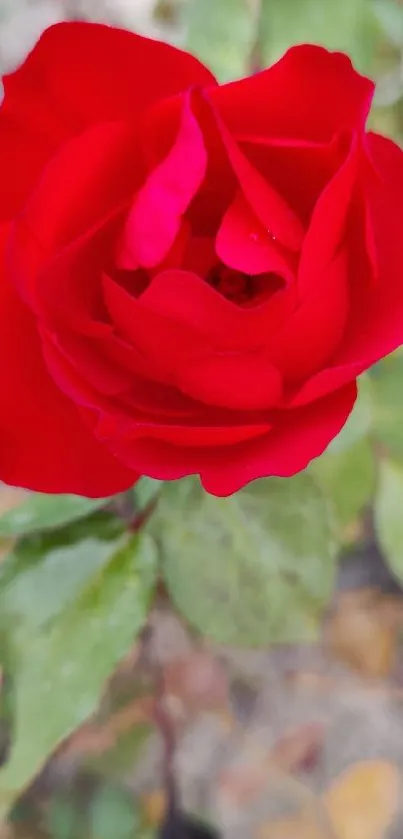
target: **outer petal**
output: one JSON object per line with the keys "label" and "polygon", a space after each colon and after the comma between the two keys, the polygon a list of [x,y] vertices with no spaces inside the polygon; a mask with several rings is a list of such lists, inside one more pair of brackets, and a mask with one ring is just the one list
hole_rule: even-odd
{"label": "outer petal", "polygon": [[355,71],[346,55],[331,53],[319,46],[301,45],[290,49],[281,60],[270,68],[251,77],[216,88],[210,95],[228,126],[235,135],[253,134],[257,136],[313,140],[319,142],[329,140],[344,129],[362,129],[370,107],[374,86],[372,82]]}
{"label": "outer petal", "polygon": [[201,480],[206,490],[213,494],[223,496],[237,491],[252,480],[268,476],[289,477],[303,470],[313,459],[321,454],[343,427],[354,405],[357,393],[357,386],[353,383],[324,399],[303,409],[289,412],[279,419],[278,426],[261,439],[234,448],[233,457],[218,468],[218,464],[201,471]]}
{"label": "outer petal", "polygon": [[302,300],[299,306],[285,321],[283,328],[269,340],[271,359],[288,382],[300,382],[319,370],[332,358],[340,343],[348,317],[349,295],[347,258],[345,250],[340,250],[334,258],[323,268],[315,269],[315,264],[311,266],[312,289]]}
{"label": "outer petal", "polygon": [[377,135],[369,135],[367,139],[372,164],[365,160],[363,191],[366,201],[366,210],[371,220],[371,241],[363,246],[363,223],[358,231],[352,231],[350,252],[351,256],[350,315],[343,341],[333,359],[333,364],[307,381],[296,397],[296,403],[305,404],[326,394],[352,380],[377,361],[403,344],[403,239],[401,233],[401,223],[403,184],[403,153],[393,142]]}
{"label": "outer petal", "polygon": [[2,218],[10,217],[18,208],[47,159],[67,137],[80,132],[95,122],[128,118],[136,120],[141,112],[157,99],[176,94],[194,85],[204,86],[215,83],[214,77],[197,59],[172,46],[105,25],[80,22],[69,22],[55,25],[46,31],[24,64],[15,72],[4,79],[5,99],[0,112],[0,152],[2,188],[0,214]]}
{"label": "outer petal", "polygon": [[0,334],[0,352],[3,362],[0,366],[0,478],[10,484],[26,487],[32,490],[52,493],[67,492],[95,497],[100,497],[122,491],[134,483],[137,476],[112,456],[103,445],[98,444],[82,420],[74,405],[56,388],[44,365],[34,319],[15,291],[3,278],[0,284],[0,304],[2,315]]}
{"label": "outer petal", "polygon": [[353,407],[356,396],[356,387],[353,383],[326,398],[304,408],[286,412],[277,416],[278,423],[272,430],[257,437],[231,446],[200,448],[190,446],[186,448],[156,439],[147,438],[119,443],[116,448],[125,461],[144,474],[155,478],[173,480],[197,472],[206,490],[214,495],[223,496],[232,494],[251,481],[266,476],[288,477],[304,469],[312,459],[320,455],[343,426]]}
{"label": "outer petal", "polygon": [[[39,302],[37,294],[43,294],[43,289],[37,285],[37,277],[41,269],[56,253],[78,237],[99,226],[106,226],[105,221],[124,201],[128,201],[135,186],[138,175],[133,169],[132,159],[135,149],[132,134],[123,123],[98,123],[67,142],[63,146],[43,171],[39,182],[15,220],[7,256],[9,260],[11,277],[17,284],[23,296],[35,309]],[[50,287],[45,290],[58,299],[59,291],[52,277]],[[72,300],[85,294],[85,285],[69,294]],[[68,310],[66,301],[59,298],[58,307]],[[106,232],[106,243],[101,244],[103,253],[110,243]]]}

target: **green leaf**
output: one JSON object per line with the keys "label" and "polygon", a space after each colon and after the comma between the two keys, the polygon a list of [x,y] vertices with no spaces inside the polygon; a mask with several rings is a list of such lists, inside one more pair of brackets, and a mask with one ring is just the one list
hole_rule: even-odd
{"label": "green leaf", "polygon": [[353,58],[359,69],[366,69],[371,62],[373,55],[376,27],[368,0],[262,0],[262,13],[260,31],[261,43],[263,55],[267,63],[277,60],[292,44],[311,43],[320,44],[332,50],[340,50],[346,52]]}
{"label": "green leaf", "polygon": [[206,0],[189,0],[184,6],[183,16],[187,31],[186,44],[187,49],[200,58],[213,72],[222,83],[244,75],[248,58],[254,45],[256,33],[256,20],[251,11],[251,4],[246,0],[210,0],[206,9]]}
{"label": "green leaf", "polygon": [[90,499],[74,495],[50,495],[39,493],[27,493],[25,501],[19,506],[12,509],[0,516],[0,537],[21,536],[34,532],[59,527],[67,523],[84,517],[106,505],[108,499]]}
{"label": "green leaf", "polygon": [[51,800],[46,817],[47,825],[52,839],[74,839],[83,834],[85,820],[82,813],[74,800],[70,794],[60,794],[59,793]]}
{"label": "green leaf", "polygon": [[152,502],[156,500],[163,487],[164,482],[159,480],[143,477],[135,485],[132,491],[134,494],[136,508],[140,510],[146,509]]}
{"label": "green leaf", "polygon": [[92,801],[91,812],[91,833],[94,839],[127,839],[133,839],[137,836],[140,825],[140,816],[134,805],[133,797],[121,787],[106,785],[101,788]]}
{"label": "green leaf", "polygon": [[319,458],[314,461],[310,468],[320,483],[326,495],[333,504],[338,522],[341,528],[353,522],[367,504],[372,500],[375,484],[375,460],[370,441],[366,437],[339,453],[327,452]]}
{"label": "green leaf", "polygon": [[112,543],[89,537],[71,545],[55,548],[51,545],[39,555],[35,550],[30,554],[25,546],[21,552],[17,547],[14,553],[10,554],[0,569],[0,605],[2,610],[15,625],[17,634],[21,632],[25,639],[27,632],[40,628],[57,616],[80,596],[87,585],[91,583],[96,573],[101,570],[110,561],[111,553],[123,544],[122,537],[115,539]]}
{"label": "green leaf", "polygon": [[357,400],[351,413],[347,421],[342,429],[327,448],[326,453],[332,454],[336,454],[347,451],[355,444],[367,436],[371,428],[373,420],[373,387],[372,382],[366,374],[359,378]]}
{"label": "green leaf", "polygon": [[[45,581],[46,570],[50,568],[53,576],[53,596],[58,602],[57,612],[53,605],[47,607],[33,587],[32,577],[28,571],[21,570],[27,589],[24,594],[24,581],[19,584],[9,576],[7,588],[0,585],[0,611],[7,626],[15,656],[12,671],[14,683],[14,742],[9,762],[0,773],[0,813],[4,814],[21,791],[37,773],[57,744],[85,720],[97,707],[104,684],[118,662],[127,652],[146,619],[154,588],[157,563],[155,545],[147,534],[113,540],[107,546],[88,539],[85,547],[79,544],[63,559],[71,572],[70,581],[59,551],[54,565],[51,551],[43,556],[42,574],[38,569],[35,586]],[[37,604],[37,612],[28,606],[29,591]],[[35,554],[35,570],[41,564]]]}
{"label": "green leaf", "polygon": [[373,398],[373,436],[385,446],[389,454],[395,457],[403,459],[403,354],[399,351],[386,358],[371,371],[371,378]]}
{"label": "green leaf", "polygon": [[375,525],[380,546],[392,571],[403,582],[403,465],[382,458],[379,463],[378,485],[374,507]]}
{"label": "green leaf", "polygon": [[333,585],[335,546],[327,503],[312,478],[306,473],[291,479],[272,479],[258,481],[229,498],[217,498],[207,495],[193,479],[187,479],[165,489],[153,525],[161,541],[163,553],[163,571],[168,589],[179,610],[190,623],[202,633],[221,643],[244,646],[310,639],[316,635],[317,623],[329,598]]}
{"label": "green leaf", "polygon": [[112,747],[107,749],[104,753],[100,754],[84,756],[84,767],[94,774],[107,780],[123,783],[146,749],[148,741],[155,730],[150,724],[134,725],[130,731],[125,731],[116,741]]}

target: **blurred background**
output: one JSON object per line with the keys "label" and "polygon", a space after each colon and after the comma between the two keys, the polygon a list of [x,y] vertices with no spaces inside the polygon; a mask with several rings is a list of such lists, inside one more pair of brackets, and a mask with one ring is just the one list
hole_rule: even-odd
{"label": "blurred background", "polygon": [[[110,681],[98,712],[59,747],[46,766],[14,808],[10,825],[1,829],[0,839],[148,839],[155,835],[166,808],[166,744],[152,710],[157,690],[161,690],[174,742],[173,765],[185,809],[219,828],[224,839],[377,839],[402,836],[403,702],[403,355],[399,351],[361,379],[360,396],[352,418],[326,455],[310,468],[334,508],[339,561],[329,583],[305,555],[299,573],[287,571],[287,587],[266,594],[253,579],[239,589],[236,610],[218,621],[198,608],[198,593],[184,572],[181,576],[182,594],[176,590],[174,577],[160,590],[146,632]],[[0,70],[4,74],[21,62],[44,28],[62,19],[87,19],[115,24],[186,47],[204,60],[222,82],[253,72],[275,61],[291,43],[314,42],[349,53],[356,67],[378,82],[370,126],[402,143],[403,139],[403,0],[0,0]],[[24,503],[25,495],[5,490],[0,495],[0,536],[8,535],[7,515]],[[216,563],[199,582],[205,599],[215,588]],[[8,732],[8,690],[4,680],[0,706],[0,724]],[[286,630],[276,628],[269,613],[275,597],[279,600]],[[41,716],[26,714],[27,725],[41,726]],[[54,695],[54,704],[70,701],[62,692]],[[57,544],[63,544],[64,534],[58,529]],[[256,623],[249,621],[257,603]]]}

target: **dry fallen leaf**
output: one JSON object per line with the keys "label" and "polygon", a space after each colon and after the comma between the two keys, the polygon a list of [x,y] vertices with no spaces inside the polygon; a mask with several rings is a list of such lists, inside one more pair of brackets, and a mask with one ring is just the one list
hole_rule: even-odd
{"label": "dry fallen leaf", "polygon": [[306,790],[308,797],[305,803],[296,814],[266,822],[257,831],[255,839],[338,839],[334,834],[326,812],[323,806],[321,799]]}
{"label": "dry fallen leaf", "polygon": [[228,768],[221,773],[219,780],[220,795],[228,801],[246,806],[250,806],[257,799],[264,794],[270,784],[273,770],[288,774],[310,768],[316,763],[323,740],[323,726],[317,723],[310,723],[301,725],[287,733],[276,742],[270,751],[248,742],[248,746],[245,750],[244,759],[235,766]]}
{"label": "dry fallen leaf", "polygon": [[87,722],[82,726],[66,741],[61,746],[58,752],[64,755],[92,755],[101,754],[114,746],[119,738],[139,725],[144,725],[153,721],[155,702],[153,697],[145,696],[132,702],[112,715],[103,725],[95,722]]}
{"label": "dry fallen leaf", "polygon": [[375,589],[364,589],[362,590],[343,593],[339,596],[333,613],[328,622],[325,633],[325,641],[333,655],[364,676],[372,678],[384,678],[390,674],[394,663],[397,647],[399,627],[401,620],[402,606],[396,599]]}
{"label": "dry fallen leaf", "polygon": [[337,839],[381,839],[393,818],[398,804],[400,781],[399,772],[396,766],[386,761],[376,760],[356,763],[338,777],[324,796],[323,800]]}
{"label": "dry fallen leaf", "polygon": [[167,799],[166,792],[162,789],[158,789],[142,795],[142,807],[147,825],[151,827],[156,827],[160,825],[165,815],[167,808]]}
{"label": "dry fallen leaf", "polygon": [[164,682],[165,694],[169,702],[178,701],[183,708],[184,713],[203,711],[223,710],[228,708],[228,699],[229,689],[227,676],[220,662],[210,652],[198,650],[167,663],[164,669]]}
{"label": "dry fallen leaf", "polygon": [[323,743],[324,733],[323,725],[319,723],[307,723],[299,726],[295,729],[287,733],[276,742],[269,756],[271,762],[286,772],[293,772],[312,769],[319,758],[320,750]]}
{"label": "dry fallen leaf", "polygon": [[266,824],[261,827],[256,835],[256,839],[333,839],[332,835],[319,821],[313,814],[307,813],[299,817],[281,820]]}
{"label": "dry fallen leaf", "polygon": [[256,835],[256,839],[382,839],[397,810],[400,787],[399,769],[393,764],[386,761],[374,760],[354,764],[338,777],[318,802],[318,807],[309,806],[294,817],[266,823],[260,827]]}
{"label": "dry fallen leaf", "polygon": [[248,807],[262,795],[267,785],[268,777],[268,764],[267,757],[261,755],[259,761],[256,757],[250,760],[245,760],[241,763],[222,772],[219,777],[218,784],[220,799],[225,802],[226,806],[235,807]]}

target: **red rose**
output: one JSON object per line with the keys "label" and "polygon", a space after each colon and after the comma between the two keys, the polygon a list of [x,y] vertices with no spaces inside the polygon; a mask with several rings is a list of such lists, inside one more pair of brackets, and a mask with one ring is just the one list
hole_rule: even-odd
{"label": "red rose", "polygon": [[403,154],[392,142],[364,130],[373,91],[373,83],[355,73],[347,57],[312,46],[293,47],[277,65],[251,78],[220,86],[196,59],[168,45],[100,25],[69,22],[49,29],[21,68],[5,79],[5,99],[0,112],[3,267],[0,332],[0,477],[7,482],[43,491],[104,495],[128,488],[140,473],[167,480],[198,472],[207,491],[220,495],[233,492],[252,479],[269,475],[289,476],[305,467],[339,432],[354,405],[357,375],[403,342],[403,238],[400,227],[403,198]]}

